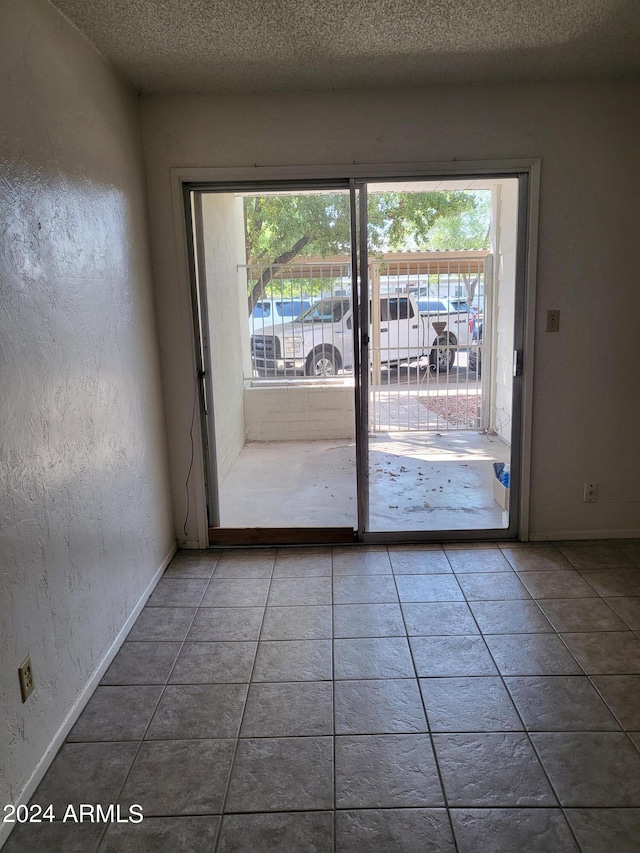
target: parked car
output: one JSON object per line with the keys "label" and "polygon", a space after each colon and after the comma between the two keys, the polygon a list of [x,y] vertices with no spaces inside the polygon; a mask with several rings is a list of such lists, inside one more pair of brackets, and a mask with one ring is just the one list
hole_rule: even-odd
{"label": "parked car", "polygon": [[310,307],[313,301],[311,297],[294,297],[264,298],[257,301],[249,317],[249,331],[251,335],[267,326],[273,326],[291,322]]}
{"label": "parked car", "polygon": [[468,360],[468,370],[474,372],[479,376],[481,376],[482,368],[482,344],[483,322],[481,319],[477,324],[472,337],[472,345],[469,351]]}
{"label": "parked car", "polygon": [[[471,342],[471,338],[475,327],[475,313],[464,298],[442,298],[429,295],[424,291],[418,290],[416,294],[416,299],[421,315],[426,318],[429,326],[436,322],[446,322],[449,342],[453,346],[467,347]],[[455,349],[450,349],[450,366],[452,366],[455,358]]]}

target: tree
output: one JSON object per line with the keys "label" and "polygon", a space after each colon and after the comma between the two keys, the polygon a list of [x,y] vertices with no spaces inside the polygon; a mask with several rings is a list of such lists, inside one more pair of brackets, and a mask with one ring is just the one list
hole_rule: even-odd
{"label": "tree", "polygon": [[[349,252],[351,244],[349,194],[337,193],[279,194],[246,197],[244,201],[247,264],[263,266],[263,270],[257,282],[251,287],[248,299],[249,314],[257,301],[265,295],[265,288],[271,279],[276,265],[288,263],[301,254],[326,256]],[[373,254],[389,251],[417,250],[426,247],[431,229],[442,218],[459,216],[474,209],[476,202],[474,195],[467,192],[374,192],[368,198],[369,251]]]}

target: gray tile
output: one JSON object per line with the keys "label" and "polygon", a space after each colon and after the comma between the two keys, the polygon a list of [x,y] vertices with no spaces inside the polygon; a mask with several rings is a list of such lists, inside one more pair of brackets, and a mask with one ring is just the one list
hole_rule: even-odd
{"label": "gray tile", "polygon": [[593,677],[592,681],[625,730],[631,731],[640,730],[640,675],[633,674],[629,675],[602,675]]}
{"label": "gray tile", "polygon": [[336,734],[375,734],[424,732],[428,730],[419,690],[416,679],[402,679],[344,681],[335,683],[335,706]]}
{"label": "gray tile", "polygon": [[619,726],[587,678],[583,676],[529,676],[525,677],[506,677],[505,682],[528,731],[596,731],[619,730]]}
{"label": "gray tile", "polygon": [[497,675],[497,670],[481,636],[435,636],[433,637],[411,637],[410,641],[416,669],[419,676],[428,677],[477,675]]}
{"label": "gray tile", "polygon": [[205,740],[146,741],[142,744],[119,800],[121,804],[127,807],[134,803],[142,805],[145,820],[149,816],[171,816],[220,813],[222,806],[235,746],[235,740],[229,739]]}
{"label": "gray tile", "polygon": [[270,583],[269,579],[250,579],[218,578],[214,575],[202,600],[202,607],[255,607],[265,605]]}
{"label": "gray tile", "polygon": [[483,573],[510,572],[514,570],[509,562],[500,550],[464,549],[447,551],[447,557],[455,573]]}
{"label": "gray tile", "polygon": [[480,633],[467,602],[423,602],[421,603],[403,603],[402,608],[405,619],[408,634],[417,636],[440,635],[467,635]]}
{"label": "gray tile", "polygon": [[268,600],[268,605],[273,606],[302,605],[332,605],[332,586],[331,579],[327,577],[313,577],[309,578],[273,578]]}
{"label": "gray tile", "polygon": [[581,576],[576,570],[550,572],[546,571],[536,571],[520,572],[518,576],[525,585],[534,599],[557,599],[562,598],[566,599],[575,598],[596,597],[595,591]]}
{"label": "gray tile", "polygon": [[640,731],[637,732],[627,732],[627,733],[631,740],[640,752]]}
{"label": "gray tile", "polygon": [[444,800],[429,736],[425,734],[388,734],[384,735],[342,736],[335,738],[336,772],[336,804],[338,808],[377,808],[443,806]]}
{"label": "gray tile", "polygon": [[562,805],[574,807],[635,807],[640,806],[640,755],[623,733],[605,732],[545,733],[531,733],[531,738]]}
{"label": "gray tile", "polygon": [[587,570],[580,572],[598,594],[605,598],[618,596],[627,597],[640,596],[640,571],[636,569],[605,569],[601,570]]}
{"label": "gray tile", "polygon": [[522,733],[486,733],[482,734],[437,734],[433,736],[436,753],[449,806],[553,806],[557,802],[527,736]]}
{"label": "gray tile", "polygon": [[400,606],[395,604],[369,604],[335,605],[334,610],[334,630],[336,638],[371,637],[396,637],[405,635],[405,629]]}
{"label": "gray tile", "polygon": [[358,576],[336,577],[333,584],[334,604],[370,603],[391,603],[399,601],[393,577],[385,576],[366,577]]}
{"label": "gray tile", "polygon": [[244,683],[249,682],[258,643],[244,642],[188,642],[183,645],[170,678],[170,684]]}
{"label": "gray tile", "polygon": [[557,631],[573,632],[626,630],[625,624],[601,598],[582,598],[580,599],[545,599],[540,601],[540,606]]}
{"label": "gray tile", "polygon": [[187,638],[190,641],[249,641],[258,640],[263,619],[264,607],[235,607],[207,608],[203,607],[198,610]]}
{"label": "gray tile", "polygon": [[334,640],[335,679],[411,678],[415,675],[408,644],[406,638],[356,638]]}
{"label": "gray tile", "polygon": [[516,571],[544,571],[567,570],[572,566],[554,546],[530,547],[501,547],[503,554]]}
{"label": "gray tile", "polygon": [[355,547],[344,548],[334,547],[333,552],[333,571],[334,577],[353,575],[370,575],[391,574],[391,564],[386,548],[377,548]]}
{"label": "gray tile", "polygon": [[146,641],[150,642],[167,641],[182,642],[186,637],[197,611],[196,608],[188,608],[168,607],[164,608],[150,607],[144,607],[127,637],[127,641]]}
{"label": "gray tile", "polygon": [[640,629],[640,596],[636,597],[615,597],[605,600],[625,622],[629,628],[636,630]]}
{"label": "gray tile", "polygon": [[83,803],[101,804],[104,809],[117,801],[117,797],[133,762],[138,748],[138,743],[65,743],[57,755],[36,791],[31,801],[45,807],[52,803],[56,819],[62,820],[68,805],[72,805],[77,812],[79,805]]}
{"label": "gray tile", "polygon": [[464,597],[454,576],[440,574],[436,575],[396,575],[396,581],[399,597],[402,603],[411,602],[452,601],[463,601]]}
{"label": "gray tile", "polygon": [[247,549],[223,553],[220,557],[213,576],[219,578],[258,578],[267,579],[271,577],[273,571],[276,555],[275,550],[267,550]]}
{"label": "gray tile", "polygon": [[579,843],[582,853],[637,853],[640,846],[640,809],[609,809],[566,809],[565,814]]}
{"label": "gray tile", "polygon": [[241,737],[272,737],[326,735],[333,735],[333,685],[328,682],[297,682],[291,683],[282,682],[278,683],[255,683],[250,685],[241,731]]}
{"label": "gray tile", "polygon": [[299,813],[285,813],[225,815],[222,823],[218,853],[333,853],[333,814],[329,812],[303,812]]}
{"label": "gray tile", "polygon": [[273,574],[273,578],[288,577],[301,577],[332,576],[332,555],[330,549],[311,549],[290,549],[278,551]]}
{"label": "gray tile", "polygon": [[94,741],[125,741],[142,739],[162,693],[162,686],[123,686],[119,687],[98,687],[69,734],[68,740],[81,742]]}
{"label": "gray tile", "polygon": [[583,674],[582,670],[557,636],[552,634],[509,634],[505,635],[486,635],[485,639],[501,675],[550,675]]}
{"label": "gray tile", "polygon": [[176,642],[127,642],[122,645],[101,681],[101,685],[141,685],[166,684],[180,649],[181,644]]}
{"label": "gray tile", "polygon": [[80,824],[71,821],[64,823],[60,820],[53,823],[49,822],[16,824],[6,844],[2,847],[3,853],[91,853],[96,850],[99,841],[104,831],[104,824],[99,825],[87,823]]}
{"label": "gray tile", "polygon": [[238,733],[247,690],[247,685],[231,684],[191,685],[183,686],[171,685],[166,688],[146,735],[146,740],[187,739],[210,739],[236,737]]}
{"label": "gray tile", "polygon": [[293,641],[263,641],[259,643],[253,678],[256,682],[278,682],[330,680],[332,676],[332,647],[331,640],[297,640]]}
{"label": "gray tile", "polygon": [[469,604],[481,631],[485,634],[538,633],[553,633],[553,628],[543,614],[535,601],[527,600],[506,600],[502,601],[474,601]]}
{"label": "gray tile", "polygon": [[211,853],[215,844],[220,818],[216,816],[198,817],[166,817],[158,818],[145,816],[143,822],[136,824],[111,824],[100,849],[100,853],[169,853],[180,851],[184,853]]}
{"label": "gray tile", "polygon": [[634,565],[634,561],[615,540],[594,540],[590,541],[564,542],[555,543],[558,549],[574,567],[580,569],[621,567]]}
{"label": "gray tile", "polygon": [[309,605],[305,606],[291,606],[279,607],[267,606],[261,634],[261,640],[328,639],[332,639],[332,610],[330,605]]}
{"label": "gray tile", "polygon": [[390,548],[389,554],[394,574],[448,574],[452,573],[451,565],[444,552],[440,550],[426,549],[422,550],[414,549]]}
{"label": "gray tile", "polygon": [[229,787],[226,810],[232,812],[245,812],[328,809],[333,808],[333,739],[328,737],[240,739],[238,746]]}
{"label": "gray tile", "polygon": [[337,811],[336,816],[336,853],[454,853],[455,849],[450,826],[446,810],[433,808],[425,809],[403,808],[405,809],[364,809]]}
{"label": "gray tile", "polygon": [[527,853],[580,853],[561,810],[545,808],[515,808],[493,809],[451,809],[451,816],[459,853],[510,853],[521,850]]}
{"label": "gray tile", "polygon": [[163,578],[195,578],[210,579],[215,569],[218,558],[218,555],[204,556],[195,556],[177,555],[171,562],[169,566],[163,574]]}
{"label": "gray tile", "polygon": [[160,606],[167,607],[198,607],[209,582],[205,579],[166,578],[162,577],[159,581],[149,599],[147,603],[148,607]]}
{"label": "gray tile", "polygon": [[589,674],[617,674],[640,673],[640,640],[632,631],[621,632],[572,633],[562,634],[562,638],[583,668]]}
{"label": "gray tile", "polygon": [[500,572],[496,573],[472,574],[463,574],[457,575],[457,579],[467,600],[471,601],[478,600],[490,600],[531,599],[530,595],[515,573]]}
{"label": "gray tile", "polygon": [[522,730],[522,724],[501,679],[497,677],[473,677],[427,678],[420,679],[420,685],[427,711],[429,726],[432,732],[492,732]]}

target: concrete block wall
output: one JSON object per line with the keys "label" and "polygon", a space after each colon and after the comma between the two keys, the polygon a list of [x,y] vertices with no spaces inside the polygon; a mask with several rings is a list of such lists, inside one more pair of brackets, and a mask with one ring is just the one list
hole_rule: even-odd
{"label": "concrete block wall", "polygon": [[244,392],[246,441],[280,441],[338,439],[353,439],[355,434],[354,392],[352,383],[338,386],[309,383],[262,387],[247,385]]}

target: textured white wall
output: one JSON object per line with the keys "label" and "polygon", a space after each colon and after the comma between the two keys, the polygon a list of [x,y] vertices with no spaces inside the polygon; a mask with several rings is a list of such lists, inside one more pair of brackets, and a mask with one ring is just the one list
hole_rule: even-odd
{"label": "textured white wall", "polygon": [[247,387],[244,392],[247,441],[302,441],[328,439],[353,439],[355,431],[355,411],[353,385],[337,386],[322,385],[310,386],[306,384],[270,387]]}
{"label": "textured white wall", "polygon": [[[640,457],[637,447],[640,399],[636,393],[638,349],[635,320],[640,314],[638,211],[640,184],[637,156],[640,133],[640,85],[637,81],[594,84],[451,88],[426,90],[258,96],[150,96],[141,101],[148,173],[160,327],[167,345],[164,354],[166,389],[172,403],[171,444],[176,515],[184,519],[184,485],[189,423],[181,404],[189,394],[189,327],[176,322],[188,293],[178,283],[169,178],[170,167],[238,167],[356,163],[389,163],[541,157],[541,175],[530,508],[530,531],[536,537],[639,535]],[[543,319],[549,307],[562,310],[561,333],[546,336]],[[582,485],[587,480],[600,481],[597,504],[582,503]]]}
{"label": "textured white wall", "polygon": [[[88,43],[43,0],[4,0],[0,6],[0,173],[0,473],[0,805],[17,798],[175,542],[171,514],[147,228],[137,100]],[[28,652],[32,658],[37,688],[23,706],[16,670]]]}

